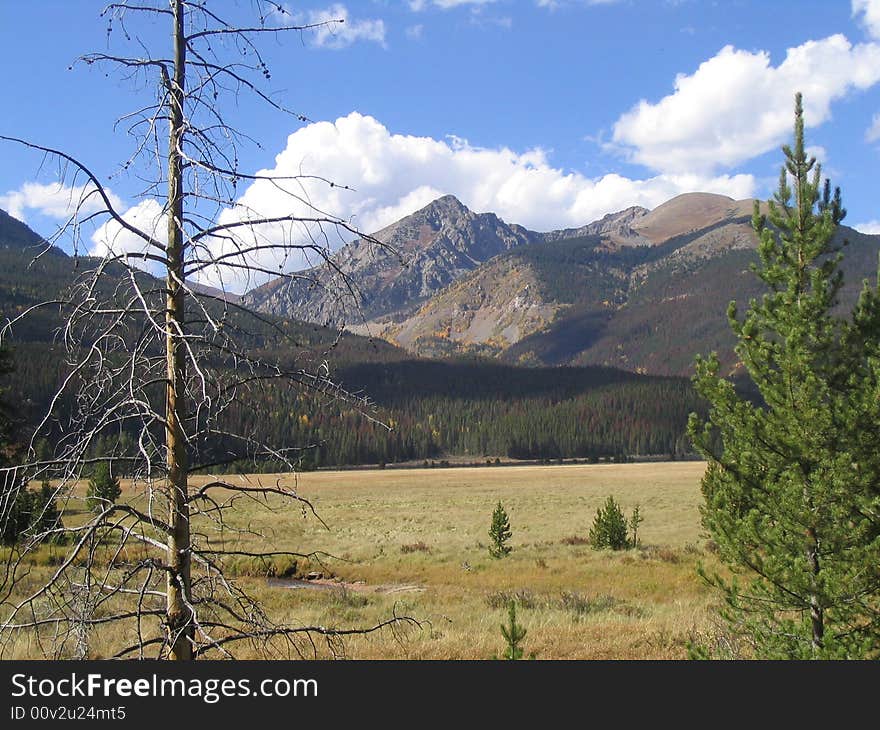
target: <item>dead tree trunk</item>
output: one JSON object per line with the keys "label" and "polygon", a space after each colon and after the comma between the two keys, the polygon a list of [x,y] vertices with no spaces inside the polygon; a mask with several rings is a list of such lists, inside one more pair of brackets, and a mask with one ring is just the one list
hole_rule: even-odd
{"label": "dead tree trunk", "polygon": [[184,132],[184,102],[186,49],[183,1],[175,0],[173,8],[174,77],[167,80],[170,102],[170,126],[168,160],[168,212],[166,341],[167,373],[165,418],[167,477],[170,534],[168,538],[167,609],[166,620],[171,659],[188,660],[193,658],[193,629],[191,581],[191,546],[189,508],[187,449],[184,427],[186,416],[185,390],[186,368],[184,332],[185,319],[184,275],[184,205],[182,151]]}

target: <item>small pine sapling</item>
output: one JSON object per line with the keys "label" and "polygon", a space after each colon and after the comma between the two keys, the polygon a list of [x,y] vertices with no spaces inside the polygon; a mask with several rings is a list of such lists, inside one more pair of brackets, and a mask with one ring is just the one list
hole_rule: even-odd
{"label": "small pine sapling", "polygon": [[506,556],[511,552],[512,548],[507,543],[512,536],[512,532],[510,528],[509,518],[500,500],[499,501],[493,513],[491,525],[488,533],[491,540],[489,551],[490,555],[494,558],[501,558]]}
{"label": "small pine sapling", "polygon": [[518,660],[523,658],[523,648],[520,646],[528,631],[522,626],[518,624],[516,620],[515,601],[511,600],[509,604],[507,625],[501,623],[501,629],[502,635],[507,643],[503,656],[507,660]]}
{"label": "small pine sapling", "polygon": [[629,526],[628,522],[620,507],[610,495],[606,501],[604,506],[599,508],[595,516],[593,525],[590,531],[589,540],[594,550],[609,548],[613,550],[621,550],[632,547],[628,536]]}
{"label": "small pine sapling", "polygon": [[636,505],[633,510],[629,522],[630,529],[632,533],[631,543],[631,547],[639,547],[638,531],[640,524],[644,521],[644,517],[641,514],[640,509],[640,505]]}
{"label": "small pine sapling", "polygon": [[115,503],[121,495],[121,489],[118,477],[113,474],[109,462],[100,462],[96,467],[93,477],[89,482],[87,490],[86,505],[90,511],[100,511]]}

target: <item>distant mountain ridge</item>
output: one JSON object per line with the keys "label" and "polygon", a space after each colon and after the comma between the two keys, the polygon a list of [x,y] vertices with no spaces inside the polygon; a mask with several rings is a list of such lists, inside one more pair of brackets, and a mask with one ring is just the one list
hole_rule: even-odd
{"label": "distant mountain ridge", "polygon": [[[300,332],[305,322],[330,336],[322,325],[345,326],[349,334],[370,336],[410,352],[387,356],[449,357],[475,355],[496,358],[506,364],[533,366],[604,366],[657,375],[690,375],[695,354],[717,350],[728,373],[737,367],[732,338],[725,314],[729,300],[736,299],[743,308],[763,289],[748,267],[756,260],[756,238],[750,223],[754,201],[738,201],[715,194],[694,193],[678,196],[651,211],[636,205],[581,227],[541,233],[504,221],[492,213],[474,213],[452,196],[443,197],[375,234],[386,247],[358,239],[333,256],[332,264],[301,272],[295,280],[277,279],[241,297],[241,305],[278,316]],[[62,250],[53,247],[35,262],[32,258],[49,244],[14,217],[0,211],[0,300],[5,314],[21,311],[72,282],[73,268]],[[842,307],[854,304],[864,279],[876,280],[880,236],[865,235],[843,225],[845,286],[841,294]],[[47,311],[25,326],[24,339],[43,341],[50,336],[52,315]],[[205,287],[194,287],[203,293],[235,302],[235,298]],[[345,335],[354,352],[363,345]],[[346,273],[355,286],[352,292],[340,272]]]}
{"label": "distant mountain ridge", "polygon": [[647,209],[635,206],[582,227],[544,233],[531,231],[518,224],[508,224],[493,213],[474,213],[452,195],[446,195],[370,236],[386,245],[378,246],[366,239],[358,239],[346,245],[331,257],[330,266],[323,262],[297,274],[296,278],[281,277],[247,293],[242,300],[246,305],[269,313],[321,324],[346,325],[356,331],[374,330],[376,324],[398,324],[438,293],[495,257],[521,247],[592,235],[601,235],[610,247],[650,245],[632,226],[650,213]]}
{"label": "distant mountain ridge", "polygon": [[[732,298],[744,303],[761,292],[756,278],[748,271],[758,243],[750,223],[755,202],[706,193],[689,193],[675,197],[651,211],[636,205],[580,227],[541,233],[506,223],[492,213],[475,214],[452,196],[445,196],[374,235],[390,249],[377,248],[360,240],[347,245],[333,257],[333,266],[350,277],[357,290],[353,297],[329,267],[315,267],[293,282],[278,280],[247,294],[243,301],[250,306],[307,321],[345,325],[350,331],[378,336],[422,356],[483,355],[523,365],[601,365],[667,375],[689,375],[695,354],[717,349],[728,367],[736,367],[725,309]],[[854,303],[862,278],[876,276],[880,239],[842,226],[841,235],[853,243],[846,251],[844,303]]]}

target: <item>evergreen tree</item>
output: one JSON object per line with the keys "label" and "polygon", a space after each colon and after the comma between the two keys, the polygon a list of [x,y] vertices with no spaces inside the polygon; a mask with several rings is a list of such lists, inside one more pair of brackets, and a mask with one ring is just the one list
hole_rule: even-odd
{"label": "evergreen tree", "polygon": [[523,649],[520,645],[524,639],[527,633],[526,629],[517,623],[516,618],[515,605],[515,601],[511,600],[509,603],[508,616],[508,625],[502,624],[501,629],[502,635],[507,643],[503,656],[505,660],[518,660],[523,658]]}
{"label": "evergreen tree", "polygon": [[488,533],[492,542],[489,548],[490,555],[495,558],[501,558],[506,556],[513,550],[507,543],[512,535],[508,516],[500,500],[499,501],[493,513],[491,525]]}
{"label": "evergreen tree", "polygon": [[[7,398],[8,387],[0,385],[0,467],[7,466],[11,455],[12,446],[11,442],[13,421],[12,413],[13,409]],[[13,366],[8,348],[0,346],[0,378],[13,372]]]}
{"label": "evergreen tree", "polygon": [[641,513],[640,505],[636,505],[634,508],[629,521],[629,526],[632,532],[632,536],[630,543],[632,547],[638,547],[640,543],[638,535],[639,528],[644,519]]}
{"label": "evergreen tree", "polygon": [[759,238],[759,263],[753,269],[769,290],[760,301],[753,300],[741,321],[732,302],[727,315],[738,340],[737,353],[760,398],[744,399],[720,373],[717,357],[697,358],[694,380],[698,392],[711,404],[708,421],[692,414],[688,430],[695,446],[709,462],[703,481],[703,522],[735,576],[730,582],[716,575],[705,576],[721,590],[726,603],[723,613],[732,630],[746,635],[760,658],[877,657],[880,653],[880,455],[875,438],[880,428],[880,299],[877,287],[866,284],[850,320],[840,320],[834,311],[842,281],[834,232],[845,214],[838,189],[832,197],[829,184],[820,193],[820,168],[805,150],[801,94],[796,95],[794,145],[784,147],[785,163],[777,190],[765,217],[756,204],[753,223]]}
{"label": "evergreen tree", "polygon": [[[22,482],[4,485],[3,514],[0,523],[0,543],[7,546],[19,544],[24,538],[26,532],[32,523],[34,510],[35,494]],[[8,472],[10,478],[14,477],[14,473]]]}
{"label": "evergreen tree", "polygon": [[[6,397],[8,389],[0,386],[0,470],[0,534],[0,543],[7,545],[16,544],[29,525],[32,506],[32,497],[18,471],[11,468],[13,455],[12,432],[12,408]],[[9,350],[3,346],[0,350],[0,377],[7,375],[13,371]]]}
{"label": "evergreen tree", "polygon": [[623,512],[612,496],[608,496],[604,506],[598,509],[589,536],[590,543],[594,549],[606,549],[619,550],[626,549],[632,546],[628,536],[629,524]]}
{"label": "evergreen tree", "polygon": [[35,533],[40,534],[57,529],[63,525],[54,492],[48,480],[43,480],[39,492],[34,492],[33,501],[34,505],[32,521]]}
{"label": "evergreen tree", "polygon": [[114,503],[121,495],[121,489],[118,477],[113,474],[110,462],[102,461],[97,465],[93,476],[88,485],[86,502],[87,510],[102,510]]}
{"label": "evergreen tree", "polygon": [[40,540],[44,539],[48,531],[58,528],[61,524],[61,519],[54,494],[48,482],[43,482],[39,491],[29,489],[23,477],[10,494],[10,499],[3,518],[0,522],[0,543],[7,546],[20,544],[28,538],[33,539],[38,536]]}

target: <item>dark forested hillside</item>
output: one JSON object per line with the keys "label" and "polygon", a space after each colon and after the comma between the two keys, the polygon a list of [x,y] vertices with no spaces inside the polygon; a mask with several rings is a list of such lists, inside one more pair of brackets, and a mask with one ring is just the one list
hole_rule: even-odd
{"label": "dark forested hillside", "polygon": [[9,248],[19,250],[32,249],[34,253],[47,246],[42,237],[22,222],[11,216],[6,212],[0,209],[0,249]]}
{"label": "dark forested hillside", "polygon": [[[232,429],[290,447],[303,447],[302,462],[308,467],[442,458],[450,454],[476,459],[495,457],[533,459],[683,453],[686,415],[698,405],[687,380],[645,377],[611,368],[520,368],[478,359],[443,361],[417,359],[384,341],[340,333],[320,326],[262,315],[258,318],[231,305],[227,317],[228,326],[238,328],[250,348],[291,367],[324,368],[349,391],[367,396],[374,406],[362,408],[302,389],[283,389],[269,384],[254,395],[248,406],[234,407],[227,414]],[[33,423],[41,415],[67,371],[63,348],[56,341],[63,318],[57,303],[37,309],[15,326],[10,341],[15,369],[8,377],[10,392],[16,395],[20,421]],[[55,248],[34,260],[44,243],[36,234],[21,235],[20,223],[15,222],[16,240],[28,246],[0,246],[0,310],[5,321],[41,302],[58,300],[79,275],[96,263],[89,259],[74,260]],[[219,459],[232,449],[218,438],[201,450],[205,464]],[[64,417],[51,423],[43,438],[57,438],[65,429]],[[105,440],[126,442],[125,433],[108,433]],[[204,306],[218,308],[225,304],[205,296]],[[570,243],[573,248],[592,246],[591,240]],[[526,255],[540,258],[540,247]],[[560,290],[568,284],[559,277]]]}
{"label": "dark forested hillside", "polygon": [[386,426],[375,423],[357,411],[298,392],[267,390],[260,412],[242,410],[234,415],[238,429],[270,429],[274,438],[316,447],[303,453],[303,462],[310,466],[390,462],[440,458],[450,454],[475,460],[491,457],[522,459],[581,458],[632,455],[681,455],[687,452],[684,430],[689,412],[702,409],[687,379],[642,376],[606,368],[518,368],[480,361],[442,362],[420,360],[347,366],[337,372],[342,384],[369,395],[375,406],[368,414]]}

